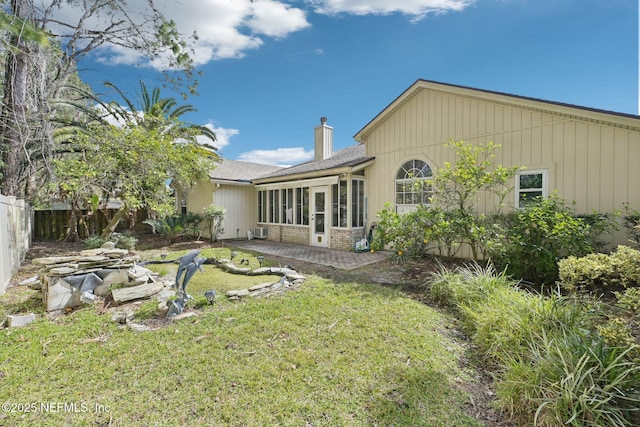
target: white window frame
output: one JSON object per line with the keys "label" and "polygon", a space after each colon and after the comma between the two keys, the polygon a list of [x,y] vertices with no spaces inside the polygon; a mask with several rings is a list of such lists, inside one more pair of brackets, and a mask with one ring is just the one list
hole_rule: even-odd
{"label": "white window frame", "polygon": [[[398,203],[398,184],[411,188],[413,186],[418,182],[424,185],[428,185],[433,177],[433,171],[429,163],[421,159],[415,158],[405,162],[398,168],[394,177],[394,197],[396,209],[396,213],[402,214],[415,210],[418,205],[422,204],[426,206],[431,205],[430,201],[419,203]],[[422,175],[422,168],[420,168],[420,176],[409,176],[407,166],[409,163],[413,163],[413,170],[416,170],[415,165],[417,161],[423,162],[427,168],[427,175]],[[430,193],[430,191],[418,191],[414,188],[409,191],[403,191],[402,194],[419,194],[422,200],[424,193]],[[404,171],[405,178],[398,178],[398,174],[402,171]]]}
{"label": "white window frame", "polygon": [[[547,198],[549,193],[548,189],[549,173],[548,169],[538,169],[534,170],[529,170],[521,171],[516,174],[515,181],[515,193],[514,206],[518,209],[522,209],[525,207],[520,205],[520,195],[523,193],[542,192],[542,198]],[[542,174],[542,188],[524,189],[520,189],[520,177],[523,175],[537,175]]]}

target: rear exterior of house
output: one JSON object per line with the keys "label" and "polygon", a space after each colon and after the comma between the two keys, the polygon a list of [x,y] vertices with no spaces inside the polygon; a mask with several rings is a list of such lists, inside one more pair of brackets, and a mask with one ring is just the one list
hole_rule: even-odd
{"label": "rear exterior of house", "polygon": [[[288,168],[260,169],[266,166],[225,160],[220,170],[212,172],[210,182],[191,191],[188,196],[188,211],[198,212],[211,203],[224,206],[228,210],[223,238],[246,238],[246,231],[253,231],[258,238],[347,250],[353,250],[356,242],[365,237],[378,212],[389,202],[398,213],[410,212],[420,203],[429,204],[428,185],[422,191],[406,184],[417,178],[428,180],[446,161],[455,164],[454,152],[445,146],[451,140],[463,140],[472,144],[485,144],[491,141],[501,146],[495,153],[495,163],[504,166],[524,166],[513,182],[514,189],[505,201],[513,208],[520,208],[527,197],[538,196],[546,197],[555,192],[569,202],[575,202],[576,214],[622,211],[626,204],[632,209],[640,209],[640,117],[418,79],[353,137],[358,144],[333,153],[333,129],[324,117],[315,129],[315,160]],[[480,194],[477,203],[479,213],[492,213],[496,204],[495,196]],[[612,235],[609,244],[615,245],[628,243],[625,232],[621,230]]]}
{"label": "rear exterior of house", "polygon": [[203,212],[204,208],[212,204],[226,209],[226,214],[223,224],[223,231],[219,238],[228,239],[247,238],[247,231],[253,233],[256,223],[257,201],[256,192],[251,179],[282,169],[281,167],[223,159],[215,169],[209,172],[209,180],[189,190],[181,203],[183,213],[190,212]]}
{"label": "rear exterior of house", "polygon": [[[417,202],[424,201],[424,195],[407,192],[403,182],[409,175],[427,178],[446,162],[456,163],[452,151],[444,146],[451,140],[463,140],[472,144],[485,144],[491,141],[502,146],[496,151],[495,163],[505,166],[525,166],[513,183],[515,190],[505,200],[517,209],[527,196],[547,196],[553,192],[570,202],[575,201],[576,214],[622,211],[626,203],[633,209],[640,209],[640,117],[527,98],[422,80],[418,80],[354,136],[355,140],[365,145],[367,156],[375,157],[375,162],[366,168],[367,182],[368,218],[374,218],[387,202],[392,202],[399,213],[410,211]],[[496,202],[491,195],[483,194],[478,199],[478,212],[491,212]],[[614,245],[627,243],[625,232],[619,230],[609,242]]]}

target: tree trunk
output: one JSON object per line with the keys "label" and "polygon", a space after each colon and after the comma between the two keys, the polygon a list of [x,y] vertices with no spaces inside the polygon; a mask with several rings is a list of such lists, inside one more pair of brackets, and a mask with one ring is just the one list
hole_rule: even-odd
{"label": "tree trunk", "polygon": [[[29,135],[29,130],[27,122],[27,90],[29,55],[28,43],[18,34],[11,37],[10,47],[7,51],[7,59],[4,83],[4,96],[1,119],[2,141],[1,145],[2,155],[2,181],[1,192],[6,195],[21,197],[24,189],[19,185],[22,177],[25,152],[25,144]],[[33,16],[33,0],[12,0],[11,5],[13,15],[24,21],[30,21]]]}
{"label": "tree trunk", "polygon": [[104,240],[108,240],[112,233],[114,232],[120,221],[124,217],[127,210],[126,206],[123,204],[115,214],[109,223],[102,232],[101,237]]}

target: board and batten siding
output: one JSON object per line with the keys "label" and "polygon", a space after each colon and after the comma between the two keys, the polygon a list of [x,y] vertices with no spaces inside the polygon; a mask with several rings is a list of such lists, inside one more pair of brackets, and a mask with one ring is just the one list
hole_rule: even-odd
{"label": "board and batten siding", "polygon": [[[368,218],[374,219],[387,202],[395,203],[394,177],[401,165],[411,159],[425,160],[435,172],[445,162],[455,163],[453,152],[444,145],[451,140],[462,140],[474,144],[485,144],[491,140],[501,146],[495,153],[495,163],[505,166],[523,166],[529,170],[548,169],[549,194],[556,190],[559,196],[569,201],[575,201],[576,213],[608,212],[623,210],[627,201],[633,209],[640,209],[640,127],[640,120],[625,118],[617,122],[615,116],[555,104],[547,110],[542,102],[510,100],[505,96],[482,95],[474,98],[472,91],[456,90],[451,92],[426,89],[417,89],[390,106],[388,112],[360,137],[366,146],[368,156],[375,156],[375,163],[367,168]],[[491,195],[484,194],[479,197],[478,208],[480,212],[491,212],[496,202]],[[625,244],[626,238],[621,230],[614,237],[613,244]],[[514,203],[515,194],[509,194],[504,202],[511,207]]]}
{"label": "board and batten siding", "polygon": [[199,185],[189,191],[187,199],[188,212],[202,213],[204,208],[212,203],[217,206],[220,206],[226,209],[226,216],[223,224],[225,232],[218,237],[224,239],[247,238],[247,230],[253,230],[256,225],[257,199],[256,189],[252,186],[246,185],[219,184],[211,182]]}

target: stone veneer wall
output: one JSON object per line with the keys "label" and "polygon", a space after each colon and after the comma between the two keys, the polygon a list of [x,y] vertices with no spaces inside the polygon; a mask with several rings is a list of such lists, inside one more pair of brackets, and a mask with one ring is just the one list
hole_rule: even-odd
{"label": "stone veneer wall", "polygon": [[[274,224],[260,224],[259,226],[268,228],[268,240],[275,241],[308,245],[310,244],[309,239],[309,226],[284,225]],[[353,251],[355,246],[355,241],[363,238],[363,230],[359,229],[351,230],[352,229],[330,228],[330,238],[329,247],[333,249],[338,249],[348,251]]]}
{"label": "stone veneer wall", "polygon": [[268,230],[268,240],[291,243],[309,245],[309,226],[284,225],[272,224],[263,224],[259,226],[266,227]]}
{"label": "stone veneer wall", "polygon": [[330,233],[330,248],[334,249],[338,249],[346,251],[355,251],[355,241],[363,238],[363,230],[359,229],[351,230],[353,229],[331,228]]}

